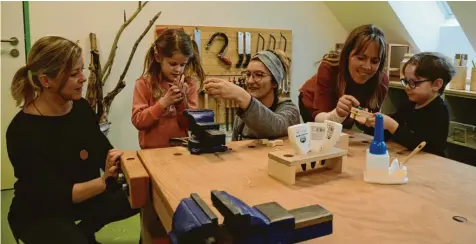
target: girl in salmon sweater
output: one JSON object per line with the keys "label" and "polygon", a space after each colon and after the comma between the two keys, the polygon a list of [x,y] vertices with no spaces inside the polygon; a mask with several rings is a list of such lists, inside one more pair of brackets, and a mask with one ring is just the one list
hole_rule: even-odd
{"label": "girl in salmon sweater", "polygon": [[182,115],[185,109],[193,109],[197,107],[198,93],[197,81],[201,83],[204,79],[204,72],[199,58],[197,45],[183,30],[171,29],[167,29],[160,34],[148,51],[145,60],[144,71],[141,77],[136,81],[133,98],[132,117],[132,122],[139,132],[139,144],[142,149],[167,147],[170,145],[169,140],[171,138],[188,136],[188,124],[186,118]]}

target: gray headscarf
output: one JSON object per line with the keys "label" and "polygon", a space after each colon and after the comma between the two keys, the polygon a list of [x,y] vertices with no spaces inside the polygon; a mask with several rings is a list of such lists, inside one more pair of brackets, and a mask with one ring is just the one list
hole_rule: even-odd
{"label": "gray headscarf", "polygon": [[272,51],[266,50],[265,51],[261,51],[256,54],[253,58],[258,58],[269,70],[278,84],[278,89],[284,91],[282,92],[287,92],[287,82],[285,81],[286,73],[285,75],[285,70],[282,63],[278,57]]}

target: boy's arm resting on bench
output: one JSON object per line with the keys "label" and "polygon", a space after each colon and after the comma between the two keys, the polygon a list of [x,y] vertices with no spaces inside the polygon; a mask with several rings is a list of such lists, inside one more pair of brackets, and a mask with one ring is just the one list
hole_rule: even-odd
{"label": "boy's arm resting on bench", "polygon": [[411,150],[417,147],[422,141],[426,141],[426,145],[423,149],[423,151],[439,155],[443,155],[446,147],[446,143],[448,134],[449,122],[449,118],[439,118],[440,116],[436,118],[428,118],[428,126],[425,130],[417,131],[412,131],[407,128],[404,123],[400,123],[395,132],[391,136],[391,140]]}

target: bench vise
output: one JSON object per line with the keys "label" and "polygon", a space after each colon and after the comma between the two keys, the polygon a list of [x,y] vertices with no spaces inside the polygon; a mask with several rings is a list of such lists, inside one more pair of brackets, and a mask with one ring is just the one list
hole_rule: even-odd
{"label": "bench vise", "polygon": [[210,153],[219,152],[224,152],[228,150],[226,143],[226,137],[225,133],[219,130],[220,125],[214,121],[214,114],[213,110],[207,109],[188,109],[184,111],[184,116],[188,119],[191,135],[188,141],[187,146],[189,150],[192,154]]}
{"label": "bench vise", "polygon": [[172,244],[193,243],[205,243],[262,244],[287,244],[300,242],[331,234],[333,230],[332,225],[334,215],[319,205],[313,205],[288,211],[275,202],[261,204],[251,207],[224,191],[211,191],[212,204],[224,217],[223,225],[219,225],[216,216],[197,194],[192,194],[190,198],[182,200],[174,214],[171,234],[169,236]]}

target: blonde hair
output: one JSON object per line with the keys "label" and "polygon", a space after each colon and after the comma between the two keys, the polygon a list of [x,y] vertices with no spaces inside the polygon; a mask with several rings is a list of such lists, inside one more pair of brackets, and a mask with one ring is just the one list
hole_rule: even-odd
{"label": "blonde hair", "polygon": [[205,78],[205,74],[200,59],[197,44],[183,30],[175,29],[167,29],[161,33],[149,49],[146,55],[144,63],[143,77],[148,76],[150,80],[152,89],[152,94],[154,99],[157,100],[163,95],[164,91],[161,89],[159,84],[162,80],[162,74],[161,65],[156,60],[155,56],[164,57],[172,57],[174,53],[178,52],[189,58],[189,60],[185,67],[184,74],[185,77],[197,77],[200,83],[200,91],[202,87],[202,83]]}
{"label": "blonde hair", "polygon": [[[43,90],[43,88],[39,79],[39,75],[43,74],[52,79],[57,79],[58,77],[61,81],[60,91],[68,79],[74,64],[81,56],[82,50],[76,43],[62,37],[56,36],[46,36],[36,41],[32,47],[28,57],[26,65],[20,68],[15,74],[12,81],[11,88],[12,97],[16,101],[16,105],[20,107],[26,106],[32,102]],[[23,106],[21,105],[23,101]]]}

